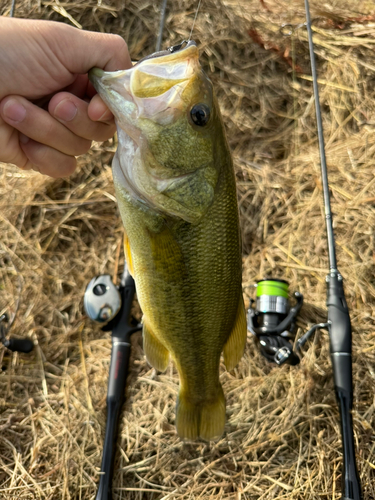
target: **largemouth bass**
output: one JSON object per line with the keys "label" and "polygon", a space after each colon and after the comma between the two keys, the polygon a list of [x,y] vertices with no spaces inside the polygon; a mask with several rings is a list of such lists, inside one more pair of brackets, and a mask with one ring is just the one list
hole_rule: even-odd
{"label": "largemouth bass", "polygon": [[113,176],[119,208],[125,229],[125,257],[131,273],[135,279],[138,299],[143,312],[143,347],[148,362],[159,371],[166,370],[170,355],[176,366],[181,380],[176,410],[176,428],[181,438],[210,440],[222,435],[225,423],[225,399],[219,379],[219,364],[222,351],[227,370],[233,369],[243,354],[247,331],[241,284],[241,243],[234,172],[218,104],[210,81],[200,66],[198,50],[194,42],[190,42],[183,48],[156,53],[124,71],[106,72],[96,68],[90,71],[90,79],[101,97],[115,116],[118,134],[118,147],[112,164]]}

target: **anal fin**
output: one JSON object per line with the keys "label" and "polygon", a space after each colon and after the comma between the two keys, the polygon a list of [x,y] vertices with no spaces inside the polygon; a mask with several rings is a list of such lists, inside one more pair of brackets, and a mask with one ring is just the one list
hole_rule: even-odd
{"label": "anal fin", "polygon": [[169,360],[169,353],[168,351],[152,332],[144,319],[143,326],[143,349],[147,360],[149,364],[159,371],[164,372],[168,366]]}
{"label": "anal fin", "polygon": [[246,343],[247,335],[247,329],[246,314],[242,294],[241,295],[233,329],[224,347],[223,353],[224,355],[224,362],[228,371],[232,370],[236,366],[243,355]]}

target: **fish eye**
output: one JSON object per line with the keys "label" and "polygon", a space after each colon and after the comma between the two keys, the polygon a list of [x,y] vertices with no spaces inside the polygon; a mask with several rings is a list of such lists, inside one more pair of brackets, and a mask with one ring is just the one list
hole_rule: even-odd
{"label": "fish eye", "polygon": [[208,123],[210,116],[210,110],[208,106],[205,104],[202,103],[194,105],[190,112],[191,118],[194,124],[198,126],[204,126]]}

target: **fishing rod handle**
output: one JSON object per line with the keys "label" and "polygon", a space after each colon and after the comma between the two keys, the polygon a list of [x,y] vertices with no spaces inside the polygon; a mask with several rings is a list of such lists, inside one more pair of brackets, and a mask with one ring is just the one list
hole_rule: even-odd
{"label": "fishing rod handle", "polygon": [[[340,411],[343,454],[342,491],[343,496],[341,500],[363,500],[360,481],[356,464],[355,449],[353,430],[352,407],[352,394],[345,390],[336,387],[336,395]],[[351,356],[347,356],[347,369],[351,369]]]}
{"label": "fishing rod handle", "polygon": [[112,495],[111,491],[115,451],[119,419],[121,408],[125,400],[125,394],[126,381],[128,372],[131,349],[130,343],[118,341],[118,339],[113,338],[108,385],[107,400],[107,417],[102,459],[101,470],[102,474],[100,478],[99,486],[95,500],[112,500]]}
{"label": "fishing rod handle", "polygon": [[352,357],[350,353],[337,352],[331,354],[333,372],[336,397],[340,412],[340,417],[343,455],[342,482],[342,491],[343,495],[342,500],[362,500],[361,486],[356,463],[353,423],[352,415],[353,401],[352,364]]}
{"label": "fishing rod handle", "polygon": [[331,350],[331,356],[336,396],[340,412],[341,429],[343,453],[342,494],[342,500],[362,500],[361,487],[356,463],[353,424],[352,414],[353,402],[352,357],[352,334],[350,318],[344,292],[342,276],[336,270],[332,270],[327,277],[327,300],[329,331]]}

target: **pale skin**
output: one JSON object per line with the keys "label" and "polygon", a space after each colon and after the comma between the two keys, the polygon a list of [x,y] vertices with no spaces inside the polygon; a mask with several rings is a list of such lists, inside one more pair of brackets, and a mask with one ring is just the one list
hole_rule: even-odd
{"label": "pale skin", "polygon": [[65,24],[47,21],[23,20],[0,17],[0,162],[11,163],[25,170],[32,169],[55,178],[68,176],[76,169],[76,157],[88,151],[92,141],[104,141],[113,136],[115,129],[113,116],[89,82],[87,74],[92,67],[98,67],[108,72],[131,68],[131,61],[125,41],[120,36],[78,30]]}

